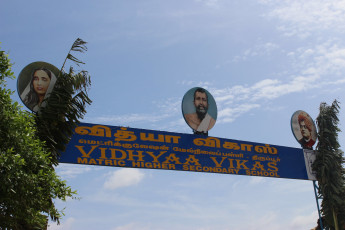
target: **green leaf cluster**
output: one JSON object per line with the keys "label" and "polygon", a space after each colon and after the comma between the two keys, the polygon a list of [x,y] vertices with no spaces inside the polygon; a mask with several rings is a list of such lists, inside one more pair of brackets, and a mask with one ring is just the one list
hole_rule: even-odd
{"label": "green leaf cluster", "polygon": [[330,106],[325,103],[321,103],[319,116],[316,119],[318,127],[318,144],[316,148],[317,152],[316,160],[313,165],[313,169],[316,173],[316,177],[318,181],[319,189],[319,194],[321,194],[323,198],[321,206],[321,210],[325,224],[323,223],[326,229],[344,229],[345,225],[345,171],[343,166],[344,162],[343,152],[339,149],[340,145],[338,141],[338,133],[341,130],[337,127],[339,122],[338,115],[340,107],[339,102],[335,100]]}
{"label": "green leaf cluster", "polygon": [[84,63],[72,55],[71,52],[82,52],[87,50],[86,45],[85,47],[86,42],[79,38],[73,43],[73,44],[66,58],[63,66],[56,81],[54,89],[47,100],[47,105],[39,110],[36,117],[36,122],[38,129],[38,135],[42,141],[44,140],[51,153],[52,160],[55,165],[58,165],[59,152],[65,151],[65,146],[70,140],[74,129],[86,113],[86,106],[92,102],[88,96],[87,92],[91,84],[90,76],[87,71],[82,70],[82,71],[75,73],[71,66],[67,74],[64,70],[64,66],[67,60],[71,60],[78,65]]}
{"label": "green leaf cluster", "polygon": [[4,52],[0,50],[0,158],[0,229],[46,229],[48,217],[55,221],[59,222],[59,218],[63,215],[62,211],[57,210],[54,203],[54,199],[58,199],[65,200],[69,197],[74,197],[75,192],[63,181],[57,175],[52,165],[52,159],[50,151],[46,148],[45,144],[37,135],[38,131],[36,126],[35,115],[22,110],[18,103],[12,101],[11,96],[14,93],[5,88],[6,84],[5,77],[14,78],[11,68],[10,60]]}
{"label": "green leaf cluster", "polygon": [[65,150],[65,146],[70,140],[74,129],[86,112],[86,105],[92,103],[87,94],[87,88],[90,84],[90,77],[86,71],[82,71],[76,74],[74,73],[72,67],[69,72],[70,73],[61,72],[58,78],[53,91],[47,101],[47,106],[41,108],[36,117],[36,122],[40,139],[45,141],[52,154],[52,159],[55,165],[58,163],[59,152]]}

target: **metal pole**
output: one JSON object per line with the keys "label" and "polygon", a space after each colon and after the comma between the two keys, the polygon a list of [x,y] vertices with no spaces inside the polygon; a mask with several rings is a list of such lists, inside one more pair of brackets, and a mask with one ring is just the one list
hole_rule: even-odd
{"label": "metal pole", "polygon": [[316,202],[319,216],[319,221],[321,229],[321,230],[325,229],[323,227],[321,215],[319,204],[319,201],[318,200],[323,198],[319,195],[318,194],[317,189],[318,191],[318,185],[317,187],[316,182],[314,179],[313,184],[314,190]]}

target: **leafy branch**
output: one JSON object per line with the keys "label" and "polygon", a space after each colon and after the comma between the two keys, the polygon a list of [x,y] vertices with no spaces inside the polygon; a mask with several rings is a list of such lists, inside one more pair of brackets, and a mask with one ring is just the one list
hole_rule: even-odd
{"label": "leafy branch", "polygon": [[338,127],[339,120],[338,115],[340,107],[339,103],[336,99],[330,106],[325,103],[321,103],[320,108],[320,113],[316,120],[317,122],[319,132],[318,135],[319,142],[316,148],[317,152],[316,160],[313,164],[313,169],[316,173],[316,177],[319,185],[319,194],[321,194],[323,198],[321,206],[321,210],[324,220],[326,229],[332,229],[339,230],[339,226],[341,226],[343,230],[345,226],[345,170],[343,166],[344,162],[343,152],[339,149],[340,145],[338,141],[338,133],[340,130]]}
{"label": "leafy branch", "polygon": [[52,154],[52,162],[56,165],[58,164],[59,152],[64,151],[66,145],[70,140],[74,129],[86,113],[86,105],[90,105],[92,101],[88,96],[87,92],[91,85],[91,79],[89,73],[85,70],[75,73],[73,67],[70,67],[68,74],[64,71],[64,67],[67,60],[70,60],[79,66],[79,64],[85,64],[83,62],[73,56],[70,52],[82,52],[87,51],[86,42],[79,38],[73,43],[73,44],[67,55],[56,82],[53,90],[47,100],[47,105],[41,108],[36,118],[36,122],[38,129],[38,134],[41,140],[45,141]]}

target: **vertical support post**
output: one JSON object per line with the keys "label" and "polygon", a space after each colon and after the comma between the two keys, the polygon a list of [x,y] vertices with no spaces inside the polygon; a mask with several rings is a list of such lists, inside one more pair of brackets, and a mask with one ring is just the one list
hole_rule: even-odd
{"label": "vertical support post", "polygon": [[315,196],[317,206],[319,218],[319,221],[321,229],[322,230],[324,229],[323,226],[321,215],[319,203],[319,199],[322,199],[322,196],[318,194],[318,185],[317,187],[316,182],[317,181],[313,180],[313,184]]}
{"label": "vertical support post", "polygon": [[193,129],[193,133],[197,135],[202,135],[208,137],[208,131],[205,132],[201,131],[197,131]]}

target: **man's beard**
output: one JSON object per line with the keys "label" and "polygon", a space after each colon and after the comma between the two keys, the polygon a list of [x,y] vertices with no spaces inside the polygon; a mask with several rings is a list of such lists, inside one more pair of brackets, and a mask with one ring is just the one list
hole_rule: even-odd
{"label": "man's beard", "polygon": [[200,121],[202,121],[205,117],[207,113],[207,108],[206,108],[199,106],[197,107],[196,108],[196,113]]}

